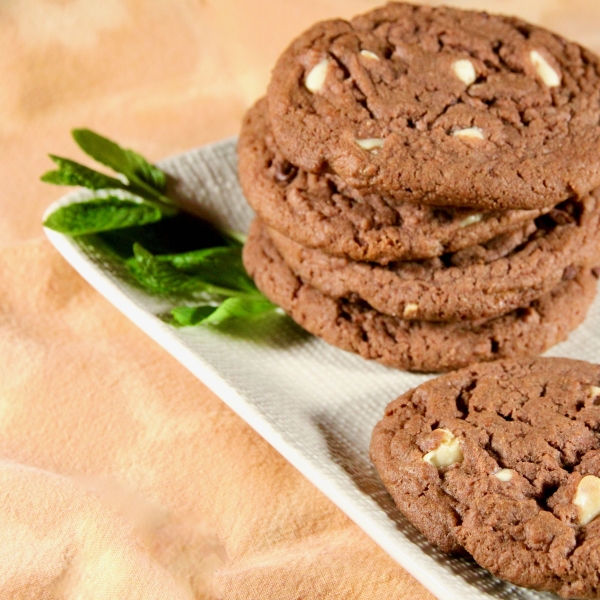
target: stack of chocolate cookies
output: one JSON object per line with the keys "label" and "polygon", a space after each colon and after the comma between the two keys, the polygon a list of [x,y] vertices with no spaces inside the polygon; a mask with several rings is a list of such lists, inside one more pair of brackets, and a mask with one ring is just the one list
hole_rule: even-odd
{"label": "stack of chocolate cookies", "polygon": [[318,23],[293,42],[277,62],[267,94],[246,115],[238,145],[240,179],[246,197],[257,214],[244,250],[244,264],[262,292],[306,329],[336,346],[402,369],[429,371],[449,370],[480,361],[539,354],[568,335],[583,320],[596,292],[600,247],[600,59],[586,49],[518,19],[456,9],[393,3],[349,21],[335,20]]}

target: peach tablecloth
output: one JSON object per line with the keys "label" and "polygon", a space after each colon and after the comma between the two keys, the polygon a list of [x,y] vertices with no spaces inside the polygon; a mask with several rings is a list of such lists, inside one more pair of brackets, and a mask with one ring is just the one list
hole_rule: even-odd
{"label": "peach tablecloth", "polygon": [[[82,281],[42,237],[40,222],[43,209],[63,192],[38,181],[39,175],[51,167],[47,152],[81,158],[68,133],[72,127],[90,127],[155,159],[236,133],[244,110],[264,92],[272,64],[291,38],[316,20],[333,16],[351,16],[378,4],[370,0],[2,0],[0,7],[0,449],[0,599],[191,599],[337,599],[432,598],[429,594],[213,394]],[[600,2],[589,0],[461,0],[449,4],[515,14],[548,26],[600,52]]]}

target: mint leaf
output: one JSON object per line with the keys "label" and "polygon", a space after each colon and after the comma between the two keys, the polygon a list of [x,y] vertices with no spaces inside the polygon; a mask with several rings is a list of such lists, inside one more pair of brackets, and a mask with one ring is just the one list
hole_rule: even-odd
{"label": "mint leaf", "polygon": [[192,277],[176,269],[167,261],[161,261],[136,242],[133,247],[134,253],[134,258],[127,261],[128,268],[142,286],[151,292],[161,295],[189,293],[195,291],[203,291],[207,287]]}
{"label": "mint leaf", "polygon": [[260,315],[277,308],[276,306],[265,298],[258,299],[240,298],[231,297],[221,303],[211,315],[202,321],[202,324],[209,324],[216,325],[232,318],[246,318]]}
{"label": "mint leaf", "polygon": [[144,157],[132,150],[123,148],[114,142],[88,129],[73,129],[72,134],[74,139],[83,151],[99,162],[126,176],[130,183],[132,188],[137,188],[138,193],[144,191],[151,194],[162,201],[170,202],[166,197],[162,195],[166,187],[166,177],[162,171],[148,162]]}
{"label": "mint leaf", "polygon": [[203,280],[212,285],[242,291],[255,292],[257,289],[245,270],[243,265],[240,246],[232,247],[217,247],[199,250],[170,256],[157,257],[162,260],[168,260],[178,269],[190,274],[201,276]]}
{"label": "mint leaf", "polygon": [[258,316],[276,309],[276,305],[270,302],[265,297],[256,299],[233,297],[227,299],[218,306],[178,307],[171,310],[171,314],[176,324],[180,326],[207,325],[218,325],[228,320],[236,318],[244,319]]}
{"label": "mint leaf", "polygon": [[187,307],[183,306],[174,308],[170,312],[173,318],[174,324],[180,326],[194,326],[200,324],[217,310],[218,306],[206,305],[193,307]]}
{"label": "mint leaf", "polygon": [[[165,295],[172,294],[202,294],[205,298],[208,294],[215,301],[220,301],[225,297],[246,297],[250,299],[260,299],[264,298],[244,271],[244,281],[234,278],[230,283],[227,273],[216,274],[210,267],[210,263],[202,264],[197,262],[192,271],[185,271],[176,267],[173,263],[180,257],[176,255],[166,256],[155,256],[138,243],[133,243],[134,258],[126,261],[130,271],[136,278],[141,285],[153,293]],[[190,255],[198,255],[207,251],[186,252],[188,265]],[[208,254],[213,254],[217,250],[231,250],[228,248],[208,249]],[[226,260],[220,268],[228,268]],[[240,254],[233,259],[241,261]]]}
{"label": "mint leaf", "polygon": [[124,200],[114,196],[108,196],[87,201],[74,203],[64,206],[51,213],[43,223],[45,227],[63,233],[74,236],[99,232],[156,222],[162,218],[162,212],[155,206],[144,201]]}
{"label": "mint leaf", "polygon": [[58,185],[77,186],[82,186],[93,190],[106,189],[126,189],[127,187],[124,183],[117,179],[103,174],[69,159],[53,155],[49,155],[52,160],[58,165],[58,169],[53,171],[49,171],[40,177],[42,181]]}

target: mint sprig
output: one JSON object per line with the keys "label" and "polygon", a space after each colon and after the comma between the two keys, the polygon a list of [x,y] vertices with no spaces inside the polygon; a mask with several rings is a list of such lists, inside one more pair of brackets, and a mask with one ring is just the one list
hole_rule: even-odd
{"label": "mint sprig", "polygon": [[[116,143],[88,129],[75,129],[72,133],[74,139],[83,151],[100,163],[116,171],[116,177],[105,174],[66,158],[49,155],[58,168],[43,174],[42,181],[56,185],[81,186],[93,191],[90,198],[62,206],[46,217],[44,226],[70,236],[85,236],[86,241],[122,265],[137,284],[150,294],[185,303],[171,309],[165,320],[176,326],[217,325],[232,319],[250,319],[273,311],[277,308],[257,288],[244,269],[241,254],[244,235],[229,231],[218,232],[219,245],[182,251],[164,251],[165,247],[180,247],[183,238],[191,238],[201,244],[203,239],[215,240],[215,233],[207,235],[206,226],[181,212],[165,194],[166,175],[135,151],[122,148]],[[157,254],[144,244],[161,247]]]}
{"label": "mint sprig", "polygon": [[[54,155],[49,155],[58,168],[42,175],[41,180],[55,185],[82,186],[94,192],[90,198],[53,212],[44,222],[44,226],[66,234],[74,236],[146,224],[167,217],[175,216],[179,211],[163,193],[166,187],[166,175],[134,151],[122,148],[114,142],[87,129],[74,129],[71,134],[83,151],[102,164],[113,169],[121,177],[113,177],[97,171],[72,160]],[[109,195],[105,192],[116,192]]]}

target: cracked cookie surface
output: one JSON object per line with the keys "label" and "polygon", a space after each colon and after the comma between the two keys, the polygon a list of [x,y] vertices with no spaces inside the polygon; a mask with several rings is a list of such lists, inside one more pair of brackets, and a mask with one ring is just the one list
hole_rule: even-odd
{"label": "cracked cookie surface", "polygon": [[574,278],[563,282],[527,307],[490,320],[440,323],[424,321],[411,321],[381,314],[365,303],[332,298],[323,294],[297,277],[281,258],[261,222],[256,219],[252,224],[243,252],[244,265],[260,290],[273,302],[279,305],[303,328],[333,345],[387,365],[402,369],[420,371],[442,371],[459,368],[474,362],[512,357],[537,355],[566,338],[569,332],[582,322],[596,292],[596,279],[589,269],[580,271]]}
{"label": "cracked cookie surface", "polygon": [[279,58],[268,89],[269,113],[278,146],[290,162],[312,173],[335,172],[350,186],[391,196],[400,201],[487,209],[512,208],[528,209],[552,206],[572,196],[583,196],[600,185],[600,167],[597,158],[600,148],[600,60],[591,51],[548,31],[515,18],[449,8],[393,3],[348,21],[336,20],[320,22],[298,37]]}
{"label": "cracked cookie surface", "polygon": [[332,174],[311,174],[295,167],[284,158],[274,140],[267,113],[266,100],[262,99],[246,113],[238,143],[239,171],[240,182],[249,203],[269,226],[304,246],[319,249],[335,255],[384,264],[393,260],[408,260],[435,257],[486,241],[540,215],[540,210],[482,211],[449,207],[444,208],[394,201],[378,194],[364,194],[344,184],[339,177]]}
{"label": "cracked cookie surface", "polygon": [[500,577],[522,586],[556,592],[566,597],[598,598],[600,594],[600,387],[600,366],[581,361],[559,358],[541,358],[530,360],[508,360],[476,365],[433,379],[399,397],[386,408],[383,420],[374,428],[370,454],[382,479],[401,512],[434,543],[447,552],[469,552],[478,563]]}

